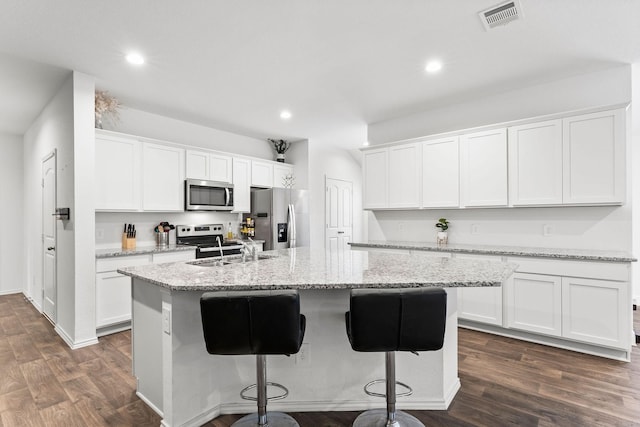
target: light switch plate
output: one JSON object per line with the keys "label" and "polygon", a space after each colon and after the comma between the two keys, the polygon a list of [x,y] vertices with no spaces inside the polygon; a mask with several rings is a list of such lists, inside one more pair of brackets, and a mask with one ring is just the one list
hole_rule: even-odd
{"label": "light switch plate", "polygon": [[171,335],[171,311],[170,307],[167,307],[163,305],[162,312],[162,320],[163,332],[167,334],[167,335]]}

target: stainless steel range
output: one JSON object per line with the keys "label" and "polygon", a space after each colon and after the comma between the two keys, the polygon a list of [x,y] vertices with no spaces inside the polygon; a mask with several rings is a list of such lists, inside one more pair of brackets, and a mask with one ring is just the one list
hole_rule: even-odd
{"label": "stainless steel range", "polygon": [[224,225],[220,224],[205,224],[201,225],[176,225],[176,244],[196,246],[196,258],[205,258],[221,256],[221,250],[223,255],[227,255],[240,254],[240,250],[243,246],[235,241],[225,242],[223,238]]}

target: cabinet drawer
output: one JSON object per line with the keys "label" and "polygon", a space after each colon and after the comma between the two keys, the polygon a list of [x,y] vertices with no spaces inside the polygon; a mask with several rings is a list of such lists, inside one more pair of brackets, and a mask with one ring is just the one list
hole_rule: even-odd
{"label": "cabinet drawer", "polygon": [[510,257],[507,261],[518,264],[517,272],[524,273],[542,274],[562,276],[580,277],[618,281],[629,281],[629,265],[626,263],[613,263],[589,261],[555,260],[549,260],[528,258]]}
{"label": "cabinet drawer", "polygon": [[114,271],[120,268],[130,267],[143,265],[151,263],[152,261],[151,255],[142,255],[122,256],[107,258],[96,259],[96,271],[97,273],[101,272]]}

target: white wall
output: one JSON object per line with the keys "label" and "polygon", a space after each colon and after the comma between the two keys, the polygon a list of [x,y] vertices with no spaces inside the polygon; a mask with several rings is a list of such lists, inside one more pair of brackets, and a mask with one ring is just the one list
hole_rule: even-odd
{"label": "white wall", "polygon": [[115,126],[105,123],[103,128],[119,132],[177,143],[195,146],[266,159],[274,161],[275,156],[272,145],[265,140],[236,134],[202,126],[191,123],[130,108],[125,107],[120,110],[120,122]]}
{"label": "white wall", "polygon": [[95,262],[93,234],[94,220],[92,191],[93,185],[94,140],[93,135],[93,78],[74,71],[24,135],[24,192],[27,287],[25,293],[40,310],[42,306],[42,200],[41,177],[42,159],[53,150],[57,150],[57,206],[71,208],[71,221],[57,221],[56,263],[57,299],[56,329],[71,346],[78,347],[95,341]]}
{"label": "white wall", "polygon": [[446,132],[544,115],[601,106],[630,102],[631,98],[631,83],[630,66],[622,66],[602,71],[586,74],[507,92],[459,104],[445,106],[415,114],[369,125],[367,138],[372,145]]}
{"label": "white wall", "polygon": [[310,240],[312,248],[324,248],[325,244],[325,178],[339,179],[353,182],[354,195],[353,200],[353,240],[358,241],[363,238],[362,205],[362,172],[359,163],[350,155],[348,151],[317,140],[310,140],[309,145],[309,179],[310,201],[310,221],[311,225]]}
{"label": "white wall", "polygon": [[23,185],[23,148],[22,137],[17,135],[0,134],[0,146],[2,150],[2,156],[0,156],[0,208],[0,223],[4,224],[0,239],[0,295],[5,294],[21,292],[25,285],[24,256]]}
{"label": "white wall", "polygon": [[[629,191],[628,197],[629,203],[634,203],[634,207],[632,213],[632,251],[636,257],[640,257],[640,197],[634,197],[640,188],[640,147],[638,146],[640,143],[640,63],[635,63],[632,67],[632,93],[631,122],[629,134],[629,142],[628,147],[629,157],[628,166],[631,170],[631,187],[636,192]],[[634,279],[634,303],[640,304],[640,264],[637,262],[632,264],[632,272]]]}

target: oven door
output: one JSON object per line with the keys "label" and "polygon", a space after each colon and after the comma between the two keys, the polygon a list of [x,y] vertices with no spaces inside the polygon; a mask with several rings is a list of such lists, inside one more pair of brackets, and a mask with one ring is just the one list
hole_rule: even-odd
{"label": "oven door", "polygon": [[[215,257],[221,257],[219,246],[208,246],[206,247],[198,247],[196,250],[196,259]],[[241,254],[242,245],[233,245],[231,246],[222,246],[222,253],[224,256]]]}
{"label": "oven door", "polygon": [[185,180],[185,210],[192,211],[229,211],[233,210],[233,186],[232,184],[201,180]]}

